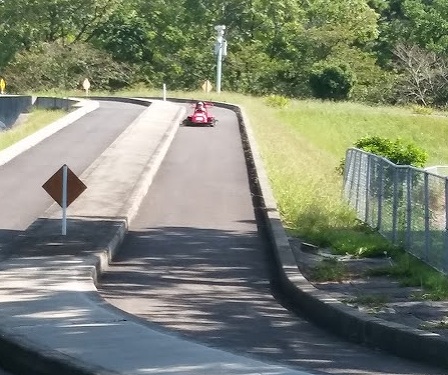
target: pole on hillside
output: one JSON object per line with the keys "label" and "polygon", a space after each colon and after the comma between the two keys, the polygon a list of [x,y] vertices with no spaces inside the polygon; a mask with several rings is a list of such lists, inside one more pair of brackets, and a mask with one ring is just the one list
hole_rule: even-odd
{"label": "pole on hillside", "polygon": [[215,53],[217,57],[217,61],[216,84],[216,89],[217,93],[221,93],[221,87],[222,67],[222,63],[223,57],[225,57],[227,53],[227,43],[224,37],[224,32],[227,26],[223,25],[219,25],[214,27],[217,32],[217,41],[215,44]]}

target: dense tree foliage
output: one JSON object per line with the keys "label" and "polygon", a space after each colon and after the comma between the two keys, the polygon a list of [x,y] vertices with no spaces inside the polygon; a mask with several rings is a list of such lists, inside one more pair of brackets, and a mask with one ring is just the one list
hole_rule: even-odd
{"label": "dense tree foliage", "polygon": [[[274,94],[295,97],[308,97],[316,95],[316,87],[309,82],[316,82],[316,75],[325,66],[327,79],[331,74],[347,78],[347,94],[317,94],[321,97],[345,100],[351,95],[351,99],[378,102],[410,101],[426,105],[443,105],[446,95],[444,67],[448,50],[448,2],[443,0],[169,0],[4,0],[0,2],[0,49],[0,66],[12,89],[29,91],[37,88],[72,88],[78,86],[81,75],[89,76],[96,88],[109,89],[141,83],[151,87],[160,87],[164,82],[172,89],[195,90],[207,79],[215,81],[216,58],[213,52],[216,35],[214,25],[225,24],[228,53],[223,65],[223,89],[260,95]],[[349,67],[350,77],[344,71],[341,66]]]}
{"label": "dense tree foliage", "polygon": [[337,66],[325,66],[318,70],[311,72],[310,77],[310,84],[313,95],[317,98],[335,100],[345,100],[349,99],[355,80],[354,75],[346,65],[341,65]]}

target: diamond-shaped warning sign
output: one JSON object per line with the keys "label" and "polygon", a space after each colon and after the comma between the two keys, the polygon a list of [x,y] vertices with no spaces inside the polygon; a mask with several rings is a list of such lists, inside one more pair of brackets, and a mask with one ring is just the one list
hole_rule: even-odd
{"label": "diamond-shaped warning sign", "polygon": [[[51,177],[42,186],[49,195],[62,207],[63,183],[63,173],[64,165]],[[67,167],[67,207],[87,188],[85,184]]]}

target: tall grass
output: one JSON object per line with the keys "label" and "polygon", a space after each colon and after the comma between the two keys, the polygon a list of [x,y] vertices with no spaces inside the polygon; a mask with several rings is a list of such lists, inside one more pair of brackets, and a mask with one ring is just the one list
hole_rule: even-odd
{"label": "tall grass", "polygon": [[300,236],[322,246],[330,246],[337,252],[365,256],[382,254],[385,250],[389,252],[395,250],[389,243],[373,231],[369,231],[356,220],[354,214],[342,199],[342,177],[335,171],[340,161],[345,155],[346,149],[352,146],[357,139],[369,135],[377,135],[416,143],[429,152],[429,164],[448,164],[448,151],[445,146],[448,139],[448,118],[443,116],[419,116],[410,108],[388,107],[372,107],[356,103],[340,103],[291,100],[287,108],[278,108],[267,106],[263,100],[254,98],[236,97],[228,99],[241,103],[248,113],[260,148],[285,226],[295,235]]}
{"label": "tall grass", "polygon": [[336,251],[362,255],[375,255],[391,250],[390,244],[375,233],[367,231],[360,227],[352,212],[341,199],[342,177],[336,172],[336,168],[343,157],[347,148],[352,146],[357,139],[369,135],[378,135],[394,139],[401,138],[406,141],[415,142],[429,152],[429,164],[448,164],[448,153],[445,146],[448,136],[448,118],[441,116],[416,116],[409,108],[373,107],[355,103],[337,103],[314,101],[292,101],[287,109],[267,108],[260,103],[254,104],[246,104],[272,184],[284,222],[293,233],[324,246],[331,245]]}

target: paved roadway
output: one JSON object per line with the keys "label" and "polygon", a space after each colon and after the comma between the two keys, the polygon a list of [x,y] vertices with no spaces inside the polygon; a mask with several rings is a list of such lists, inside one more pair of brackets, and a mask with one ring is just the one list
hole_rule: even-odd
{"label": "paved roadway", "polygon": [[276,288],[271,255],[256,225],[236,118],[229,110],[214,108],[214,112],[220,120],[216,128],[181,127],[146,197],[117,258],[107,273],[103,275],[99,289],[105,299],[119,308],[201,343],[233,352],[302,369],[316,370],[328,374],[384,375],[416,375],[447,374],[445,371],[404,360],[342,341],[317,328],[288,310],[287,305]]}
{"label": "paved roadway", "polygon": [[[27,151],[0,167],[0,257],[6,256],[10,239],[24,230],[48,208],[54,202],[40,186],[65,163],[77,174],[81,174],[118,136],[146,107],[138,105],[110,102],[100,102],[100,107],[74,123],[66,127]],[[0,375],[8,375],[9,373],[0,370]]]}
{"label": "paved roadway", "polygon": [[64,128],[50,137],[0,167],[0,256],[4,251],[13,236],[26,228],[54,202],[43,189],[42,184],[65,163],[79,176],[119,135],[146,107],[140,105],[115,102],[100,102],[100,108],[86,115],[74,123]]}

